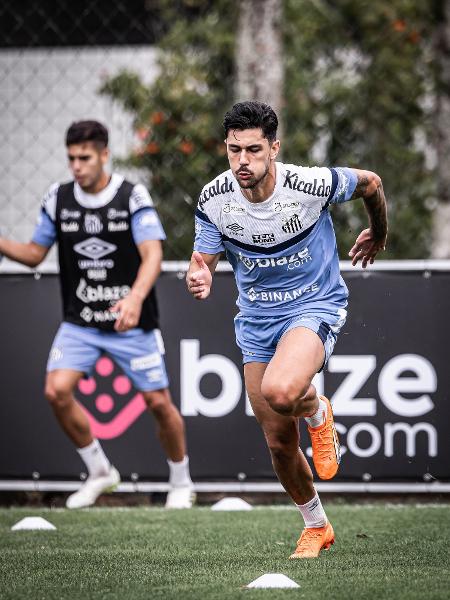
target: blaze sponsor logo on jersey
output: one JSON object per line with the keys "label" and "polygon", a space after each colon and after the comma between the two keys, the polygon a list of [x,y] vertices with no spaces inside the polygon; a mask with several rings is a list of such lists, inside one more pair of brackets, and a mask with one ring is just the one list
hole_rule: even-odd
{"label": "blaze sponsor logo on jersey", "polygon": [[63,208],[61,211],[60,216],[61,220],[75,219],[79,219],[81,216],[81,212],[79,211],[73,211]]}
{"label": "blaze sponsor logo on jersey", "polygon": [[78,223],[74,221],[69,221],[71,222],[62,222],[61,225],[61,231],[64,232],[68,233],[73,232],[78,232],[79,230],[79,225]]}
{"label": "blaze sponsor logo on jersey", "polygon": [[283,187],[287,187],[290,189],[321,197],[328,197],[331,191],[331,186],[325,184],[325,179],[321,178],[320,184],[316,178],[312,182],[303,180],[299,178],[299,174],[291,171],[287,169],[285,176]]}
{"label": "blaze sponsor logo on jersey", "polygon": [[88,285],[85,279],[81,278],[76,291],[76,296],[85,303],[88,303],[102,301],[115,302],[127,296],[130,291],[130,287],[126,285],[120,286],[108,286],[98,285],[95,287]]}
{"label": "blaze sponsor logo on jersey", "polygon": [[268,257],[253,259],[246,257],[241,253],[239,253],[239,259],[245,266],[250,273],[255,267],[264,268],[276,268],[282,266],[286,266],[288,271],[297,268],[313,260],[308,248],[308,246],[302,250],[290,255],[286,255],[275,258],[270,258]]}
{"label": "blaze sponsor logo on jersey", "polygon": [[100,233],[103,229],[103,225],[101,219],[99,215],[95,213],[86,213],[84,218],[84,222],[83,227],[87,234],[96,234]]}
{"label": "blaze sponsor logo on jersey", "polygon": [[248,257],[245,256],[241,253],[239,253],[239,259],[245,266],[248,270],[248,272],[252,271],[256,265],[256,261],[253,260]]}
{"label": "blaze sponsor logo on jersey", "polygon": [[127,218],[129,214],[128,211],[124,210],[118,210],[114,208],[110,208],[108,209],[107,218],[110,219],[123,219]]}
{"label": "blaze sponsor logo on jersey", "polygon": [[261,245],[262,244],[267,244],[275,242],[275,234],[273,233],[263,233],[259,234],[253,234],[252,237],[253,243]]}
{"label": "blaze sponsor logo on jersey", "polygon": [[308,285],[291,290],[269,290],[259,291],[254,289],[253,287],[248,290],[247,294],[250,301],[254,303],[257,299],[260,302],[290,302],[301,297],[305,294],[317,291],[319,287],[318,283],[308,284]]}
{"label": "blaze sponsor logo on jersey", "polygon": [[[75,245],[74,248],[75,252],[91,259],[97,260],[113,252],[117,249],[117,246],[95,237],[91,237]],[[93,264],[88,266],[94,266]]]}
{"label": "blaze sponsor logo on jersey", "polygon": [[243,227],[236,222],[226,226],[226,229],[229,229],[233,234],[238,235],[243,235],[242,232],[244,231],[244,227]]}
{"label": "blaze sponsor logo on jersey", "polygon": [[273,207],[274,212],[283,212],[288,210],[292,210],[300,208],[301,204],[299,201],[289,201],[291,202],[275,201]]}
{"label": "blaze sponsor logo on jersey", "polygon": [[238,204],[226,203],[223,207],[222,209],[223,213],[228,214],[232,213],[235,214],[246,214],[247,211],[246,211],[245,207],[241,206]]}
{"label": "blaze sponsor logo on jersey", "polygon": [[299,215],[296,213],[289,218],[283,219],[282,230],[287,233],[294,233],[300,231],[302,228],[302,224]]}
{"label": "blaze sponsor logo on jersey", "polygon": [[129,228],[128,222],[126,221],[119,221],[117,222],[112,221],[108,222],[108,231],[113,232],[127,231]]}
{"label": "blaze sponsor logo on jersey", "polygon": [[216,196],[234,191],[233,184],[226,175],[224,179],[218,178],[213,185],[211,185],[203,190],[200,196],[199,203],[199,208],[203,209],[204,204],[212,198]]}

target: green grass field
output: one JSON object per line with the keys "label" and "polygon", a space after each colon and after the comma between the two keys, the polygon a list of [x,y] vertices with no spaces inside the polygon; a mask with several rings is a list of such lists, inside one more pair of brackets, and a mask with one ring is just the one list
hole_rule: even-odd
{"label": "green grass field", "polygon": [[[450,505],[371,505],[327,505],[326,510],[336,532],[336,544],[318,559],[290,561],[286,558],[293,549],[301,527],[300,519],[295,509],[279,508],[257,508],[250,512],[214,512],[206,507],[169,512],[159,508],[103,508],[72,512],[66,510],[0,509],[0,599],[162,599],[199,600],[304,598],[308,600],[345,599],[432,600],[450,598],[449,559]],[[284,573],[300,585],[299,589],[251,590],[241,588],[264,573]],[[57,531],[11,532],[10,527],[25,516],[42,516],[57,526]]]}

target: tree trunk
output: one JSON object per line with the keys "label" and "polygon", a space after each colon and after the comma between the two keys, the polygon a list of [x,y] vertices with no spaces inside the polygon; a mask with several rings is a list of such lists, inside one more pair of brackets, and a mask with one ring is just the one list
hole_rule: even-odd
{"label": "tree trunk", "polygon": [[442,0],[442,19],[437,36],[436,53],[436,60],[438,68],[437,105],[436,119],[437,141],[436,146],[438,163],[437,167],[438,185],[438,206],[434,213],[432,256],[436,258],[450,258],[450,0]]}
{"label": "tree trunk", "polygon": [[282,105],[283,85],[283,74],[281,32],[282,0],[241,0],[239,4],[240,15],[237,39],[236,58],[237,79],[236,96],[237,101],[250,100],[258,100],[268,104],[274,109],[280,121],[280,113]]}

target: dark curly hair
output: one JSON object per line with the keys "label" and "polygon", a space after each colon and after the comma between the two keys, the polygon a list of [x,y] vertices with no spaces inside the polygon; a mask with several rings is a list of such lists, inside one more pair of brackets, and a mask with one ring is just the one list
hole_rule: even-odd
{"label": "dark curly hair", "polygon": [[93,120],[86,120],[72,123],[66,133],[66,146],[88,142],[93,142],[100,150],[108,146],[108,131],[104,125],[97,121]]}
{"label": "dark curly hair", "polygon": [[278,119],[276,114],[272,108],[267,104],[256,101],[246,101],[237,103],[224,115],[223,125],[226,138],[230,130],[242,130],[256,128],[261,128],[265,136],[271,144],[276,138],[278,123]]}

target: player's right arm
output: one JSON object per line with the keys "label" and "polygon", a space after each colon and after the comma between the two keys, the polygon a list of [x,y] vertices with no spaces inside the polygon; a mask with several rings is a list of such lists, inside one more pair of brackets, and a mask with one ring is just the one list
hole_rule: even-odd
{"label": "player's right arm", "polygon": [[43,199],[41,211],[32,237],[31,241],[27,243],[22,243],[0,237],[0,256],[3,255],[12,260],[33,268],[40,264],[45,258],[56,239],[55,213],[58,184],[53,184],[48,190]]}
{"label": "player's right arm", "polygon": [[32,241],[25,243],[21,243],[11,240],[3,238],[0,238],[0,255],[3,255],[12,260],[33,268],[40,264],[46,256],[49,250],[49,248],[40,245]]}
{"label": "player's right arm", "polygon": [[217,211],[212,210],[212,202],[210,205],[203,197],[203,191],[202,193],[195,214],[195,234],[194,249],[186,277],[186,281],[189,292],[197,299],[205,299],[209,296],[211,289],[213,275],[221,254],[225,250],[222,239],[222,235],[217,226]]}
{"label": "player's right arm", "polygon": [[186,280],[188,291],[197,299],[206,299],[210,294],[212,283],[212,278],[216,267],[220,257],[220,253],[214,254],[206,254],[194,250],[191,259],[190,265],[187,273]]}

